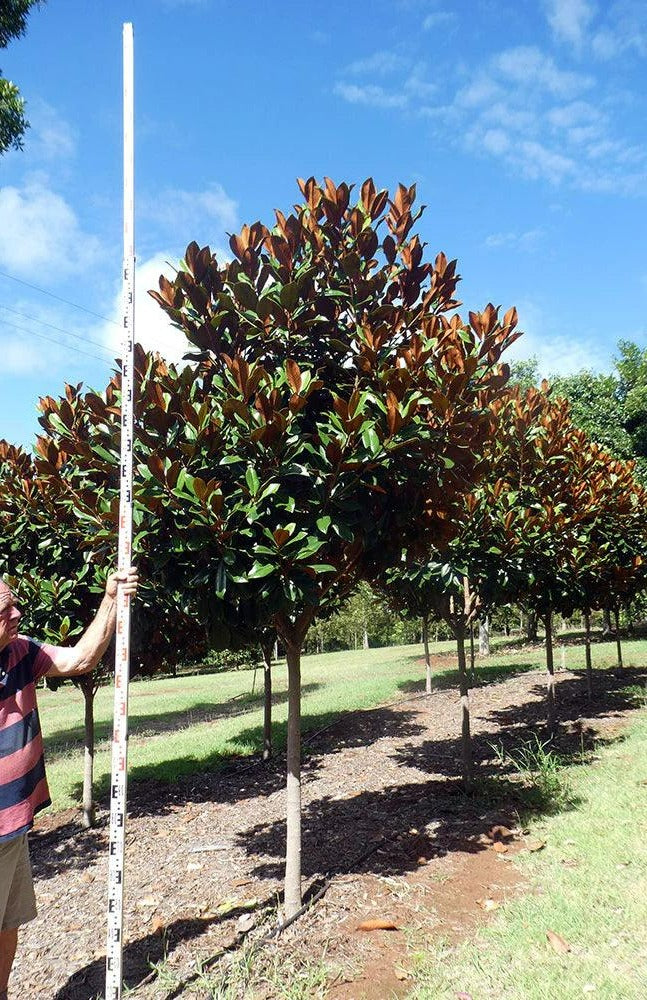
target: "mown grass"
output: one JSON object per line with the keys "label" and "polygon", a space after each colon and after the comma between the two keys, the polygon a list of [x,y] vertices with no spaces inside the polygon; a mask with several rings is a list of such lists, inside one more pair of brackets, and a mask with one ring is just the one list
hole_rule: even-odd
{"label": "mown grass", "polygon": [[[529,836],[545,841],[546,847],[537,854],[521,854],[515,861],[526,884],[520,895],[506,903],[490,924],[470,940],[454,948],[440,944],[433,953],[418,956],[414,1000],[454,1000],[459,993],[476,999],[505,996],[509,1000],[568,1000],[589,995],[604,1000],[642,1000],[647,994],[647,849],[647,713],[643,712],[625,737],[599,750],[591,763],[563,771],[572,805],[569,810],[532,821]],[[560,936],[571,950],[557,952],[546,939],[549,930]]]}
{"label": "mown grass", "polygon": [[[262,740],[262,673],[258,672],[255,693],[251,694],[253,671],[244,670],[132,682],[130,694],[129,770],[132,782],[152,777],[168,780],[219,766],[233,756],[247,756],[259,750]],[[344,713],[369,707],[422,691],[424,670],[421,645],[311,655],[303,658],[303,732],[320,729]],[[48,775],[55,810],[79,803],[83,747],[83,703],[80,691],[68,685],[56,692],[40,690],[38,696],[45,743]],[[504,640],[494,642],[492,656],[477,663],[477,683],[492,683],[523,670],[544,668],[541,648],[498,651]],[[98,797],[107,790],[110,767],[109,741],[112,725],[112,688],[104,687],[98,692],[95,702],[96,755],[95,774]],[[275,744],[278,751],[284,746],[287,714],[285,663],[279,661],[273,669]],[[451,642],[441,642],[433,647],[432,654],[447,653],[448,670],[435,671],[434,682],[439,688],[456,685]],[[615,664],[615,647],[610,642],[593,647],[594,667],[601,668]],[[571,645],[565,649],[566,667],[583,667],[583,650]],[[634,642],[625,644],[626,661],[640,660],[646,644]]]}

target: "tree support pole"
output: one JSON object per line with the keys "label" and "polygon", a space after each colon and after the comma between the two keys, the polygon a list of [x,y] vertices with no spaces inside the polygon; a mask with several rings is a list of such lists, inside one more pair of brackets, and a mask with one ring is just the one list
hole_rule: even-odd
{"label": "tree support pole", "polygon": [[291,642],[286,644],[289,689],[288,694],[287,784],[287,817],[284,919],[290,919],[302,906],[301,883],[301,729],[300,713],[301,703],[300,646]]}
{"label": "tree support pole", "polygon": [[473,780],[473,760],[470,726],[469,689],[466,660],[464,627],[462,623],[456,626],[455,633],[456,637],[461,709],[461,747],[463,780],[467,788],[471,787]]}
{"label": "tree support pole", "polygon": [[590,613],[588,609],[584,611],[585,639],[585,654],[586,674],[587,694],[590,701],[593,697],[592,660],[591,649]]}
{"label": "tree support pole", "polygon": [[621,643],[620,632],[619,605],[615,604],[614,609],[615,630],[616,636],[617,658],[617,668],[622,670],[623,666],[622,647]]}
{"label": "tree support pole", "polygon": [[430,695],[432,691],[432,680],[431,665],[429,645],[428,620],[425,616],[422,620],[422,636],[426,669],[426,675],[425,690],[426,694]]}
{"label": "tree support pole", "polygon": [[548,728],[551,741],[556,736],[555,698],[554,664],[553,653],[552,622],[552,613],[549,611],[544,617],[546,652],[547,682],[547,704]]}
{"label": "tree support pole", "polygon": [[270,760],[272,753],[272,678],[271,674],[272,660],[272,643],[263,642],[262,649],[264,665],[264,710],[263,733],[263,748],[262,757],[264,761]]}

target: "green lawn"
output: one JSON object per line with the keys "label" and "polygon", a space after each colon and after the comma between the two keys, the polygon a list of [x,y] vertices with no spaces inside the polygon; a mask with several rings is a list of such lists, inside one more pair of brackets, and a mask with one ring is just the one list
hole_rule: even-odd
{"label": "green lawn", "polygon": [[[517,898],[505,904],[494,920],[470,941],[456,948],[439,946],[433,954],[419,957],[416,988],[411,996],[417,1000],[452,1000],[465,993],[475,1000],[504,996],[510,1000],[572,1000],[589,995],[600,1000],[643,1000],[647,992],[647,717],[643,711],[626,738],[599,750],[598,759],[584,767],[572,767],[565,772],[576,807],[531,824],[530,836],[544,840],[547,846],[537,854],[521,854],[516,862],[529,885]],[[546,931],[557,933],[571,949],[560,953],[548,943]]]}
{"label": "green lawn", "polygon": [[[213,767],[234,755],[247,755],[259,749],[262,741],[262,673],[257,674],[256,694],[251,695],[252,671],[246,670],[132,682],[130,694],[129,766],[131,781],[153,776],[168,779]],[[307,656],[302,663],[304,731],[319,729],[344,712],[369,707],[421,690],[424,672],[421,646],[414,645]],[[79,802],[83,751],[83,705],[81,693],[68,685],[55,693],[41,689],[38,694],[50,786],[55,809],[62,809]],[[98,692],[95,703],[97,750],[95,760],[96,785],[100,795],[107,789],[110,766],[109,736],[112,724],[112,688],[104,687]],[[479,665],[479,677],[484,684],[518,670],[543,667],[542,650],[497,653],[501,638],[493,644],[493,654]],[[287,712],[285,663],[279,662],[273,670],[275,738],[277,748],[284,746]],[[607,643],[594,646],[594,666],[601,667],[615,663],[615,645]],[[583,667],[582,647],[567,646],[566,666]],[[646,644],[634,642],[625,644],[625,662],[640,659]],[[435,681],[440,687],[456,683],[455,671],[436,672]],[[431,652],[452,652],[452,642],[441,642]],[[556,666],[561,663],[557,637]]]}

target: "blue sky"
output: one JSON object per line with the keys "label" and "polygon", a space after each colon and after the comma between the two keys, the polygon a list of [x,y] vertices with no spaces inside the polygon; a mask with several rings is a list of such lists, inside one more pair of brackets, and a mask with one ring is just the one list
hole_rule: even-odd
{"label": "blue sky", "polygon": [[[464,309],[516,304],[525,335],[513,349],[514,357],[537,355],[543,373],[608,368],[620,336],[647,346],[645,219],[647,180],[647,5],[639,1],[543,0],[444,2],[433,0],[369,0],[363,3],[280,0],[111,0],[100,5],[80,0],[52,0],[31,14],[27,35],[0,53],[2,72],[22,88],[32,125],[23,150],[0,158],[0,272],[0,311],[0,437],[28,445],[37,430],[37,396],[62,392],[65,381],[105,386],[117,347],[121,258],[121,23],[132,20],[135,34],[136,154],[137,340],[179,358],[184,345],[145,294],[167,262],[177,262],[190,239],[226,249],[228,233],[257,218],[270,223],[274,206],[287,210],[298,197],[295,177],[313,175],[360,183],[371,174],[380,187],[415,182],[426,211],[418,227],[431,252],[459,258]],[[46,289],[58,298],[40,294],[15,279]],[[59,299],[84,306],[84,313]]]}

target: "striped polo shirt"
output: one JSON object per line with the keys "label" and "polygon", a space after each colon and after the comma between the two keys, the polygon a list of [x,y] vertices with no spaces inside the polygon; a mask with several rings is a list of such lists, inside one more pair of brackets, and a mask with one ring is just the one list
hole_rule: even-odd
{"label": "striped polo shirt", "polygon": [[35,813],[49,805],[50,800],[45,771],[42,739],[36,699],[36,682],[45,675],[51,666],[54,647],[36,642],[24,636],[19,636],[0,652],[0,842],[22,834],[32,827]]}

